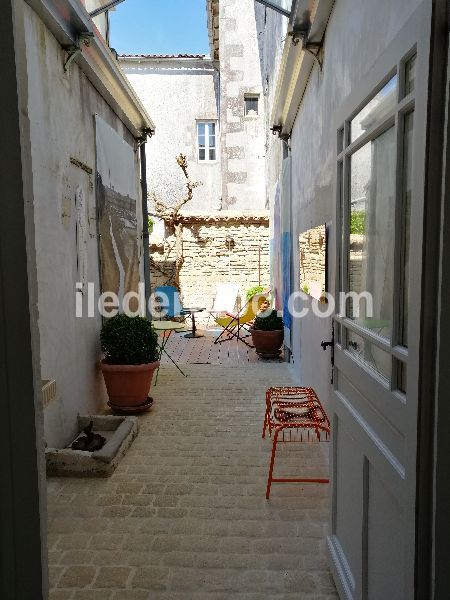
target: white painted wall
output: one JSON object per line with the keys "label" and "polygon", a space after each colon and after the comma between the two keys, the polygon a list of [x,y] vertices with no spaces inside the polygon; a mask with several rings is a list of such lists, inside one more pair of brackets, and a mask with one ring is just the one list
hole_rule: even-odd
{"label": "white painted wall", "polygon": [[[95,215],[95,138],[94,115],[98,114],[129,142],[134,141],[118,118],[96,91],[75,63],[66,75],[63,69],[64,51],[30,7],[24,2],[29,94],[31,101],[29,107],[32,149],[38,283],[38,298],[42,379],[56,379],[58,396],[45,410],[45,435],[48,446],[60,446],[68,443],[75,432],[77,414],[94,413],[105,406],[106,398],[101,375],[95,366],[100,357],[99,338],[101,323],[100,317],[76,319],[75,314],[75,285],[79,278],[77,259],[75,194],[81,188],[87,207],[88,225],[86,229],[86,265],[88,281],[94,282],[97,298],[99,289],[99,270]],[[69,161],[73,157],[94,171],[91,176]],[[136,154],[136,185],[138,185],[138,158]],[[142,222],[138,205],[138,223]]]}
{"label": "white painted wall", "polygon": [[[212,163],[198,162],[197,143],[197,120],[214,120],[218,123],[218,88],[219,76],[212,61],[207,58],[185,59],[153,59],[129,60],[121,58],[121,65],[131,84],[155,123],[156,133],[147,145],[148,183],[149,194],[154,193],[165,202],[176,203],[186,195],[185,179],[175,159],[181,153],[186,154],[188,161],[190,178],[194,181],[200,181],[204,184],[195,190],[194,199],[185,209],[189,211],[215,210],[220,206],[222,191],[220,146],[218,150],[217,161]],[[217,134],[217,144],[220,145],[220,138]]]}
{"label": "white painted wall", "polygon": [[[394,3],[389,0],[339,0],[335,5],[328,24],[325,38],[323,71],[314,65],[294,126],[290,143],[292,150],[292,175],[294,266],[294,289],[299,290],[299,254],[296,241],[300,233],[318,225],[329,222],[335,223],[335,150],[336,146],[335,113],[401,28],[419,4],[421,0],[399,0]],[[312,315],[293,322],[293,353],[295,368],[304,384],[313,386],[321,397],[326,401],[330,394],[330,354],[321,350],[320,341],[330,339],[331,325],[329,321]],[[334,235],[331,241],[331,288],[334,292]],[[278,40],[271,29],[265,35],[263,43],[274,45]],[[265,48],[266,62],[270,51]],[[268,159],[278,162],[278,157]]]}

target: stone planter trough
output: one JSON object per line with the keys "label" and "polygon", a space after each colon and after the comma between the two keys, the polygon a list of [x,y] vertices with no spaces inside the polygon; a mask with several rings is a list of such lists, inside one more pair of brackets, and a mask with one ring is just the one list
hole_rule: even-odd
{"label": "stone planter trough", "polygon": [[46,448],[45,454],[47,474],[51,476],[84,477],[108,477],[114,472],[118,464],[131,445],[138,432],[138,417],[124,416],[78,416],[79,433],[75,439],[81,436],[84,428],[93,420],[94,426],[93,430],[106,438],[106,442],[102,449],[94,452],[88,452],[70,449],[71,443],[64,449]]}

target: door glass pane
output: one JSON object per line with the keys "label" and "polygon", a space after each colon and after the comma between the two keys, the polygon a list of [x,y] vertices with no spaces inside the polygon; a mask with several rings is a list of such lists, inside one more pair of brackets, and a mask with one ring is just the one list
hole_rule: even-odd
{"label": "door glass pane", "polygon": [[378,93],[354,118],[350,124],[351,143],[360,137],[363,133],[371,128],[384,118],[395,106],[397,99],[397,90],[398,78],[396,74]]}
{"label": "door glass pane", "polygon": [[416,55],[413,55],[405,64],[405,83],[404,87],[405,91],[405,96],[409,94],[414,91],[415,87],[416,63]]}
{"label": "door glass pane", "polygon": [[366,144],[351,157],[350,176],[350,225],[348,269],[349,292],[367,295],[371,300],[372,308],[367,300],[349,299],[347,307],[347,315],[363,327],[368,328],[385,337],[390,339],[392,327],[393,282],[395,193],[396,178],[395,173],[396,157],[395,128],[392,127],[373,141]]}
{"label": "door glass pane", "polygon": [[410,229],[411,207],[412,183],[412,157],[413,139],[414,113],[412,112],[405,116],[404,124],[403,179],[402,209],[403,215],[403,241],[402,274],[403,279],[402,286],[402,296],[400,336],[401,345],[408,346],[408,308],[410,296],[410,279],[409,275],[410,263]]}
{"label": "door glass pane", "polygon": [[371,371],[379,375],[388,382],[390,381],[391,373],[391,364],[392,360],[390,354],[382,350],[370,342],[364,339],[351,331],[348,331],[348,341],[347,348],[352,357],[362,364]]}

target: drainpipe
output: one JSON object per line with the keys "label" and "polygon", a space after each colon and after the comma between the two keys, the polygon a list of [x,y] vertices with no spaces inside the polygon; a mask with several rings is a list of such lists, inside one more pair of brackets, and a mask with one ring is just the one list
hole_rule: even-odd
{"label": "drainpipe", "polygon": [[142,225],[143,233],[144,263],[144,281],[145,289],[146,311],[146,316],[151,319],[150,303],[149,303],[151,292],[149,249],[148,202],[147,168],[146,155],[146,142],[148,132],[144,132],[144,137],[140,146],[141,178],[142,202],[142,211],[143,221]]}

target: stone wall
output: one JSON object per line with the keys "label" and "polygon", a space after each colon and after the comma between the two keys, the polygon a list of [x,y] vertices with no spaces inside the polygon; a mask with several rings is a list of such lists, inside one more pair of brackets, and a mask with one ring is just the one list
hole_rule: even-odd
{"label": "stone wall", "polygon": [[306,293],[319,300],[320,300],[326,291],[326,230],[324,225],[311,229],[303,233],[299,236],[300,256],[300,289]]}
{"label": "stone wall", "polygon": [[[213,306],[217,283],[231,282],[239,283],[243,302],[248,289],[259,284],[269,285],[270,276],[269,255],[269,226],[268,215],[260,213],[252,216],[232,215],[223,215],[214,217],[186,215],[183,230],[183,242],[184,262],[179,275],[179,283],[184,306],[200,306],[209,309]],[[174,236],[168,235],[163,241],[151,240],[151,273],[152,289],[164,284],[166,278],[159,272],[158,267],[164,267],[167,256],[172,263],[175,258],[174,252],[169,252],[175,241]],[[199,316],[199,323],[206,323],[207,315]]]}

